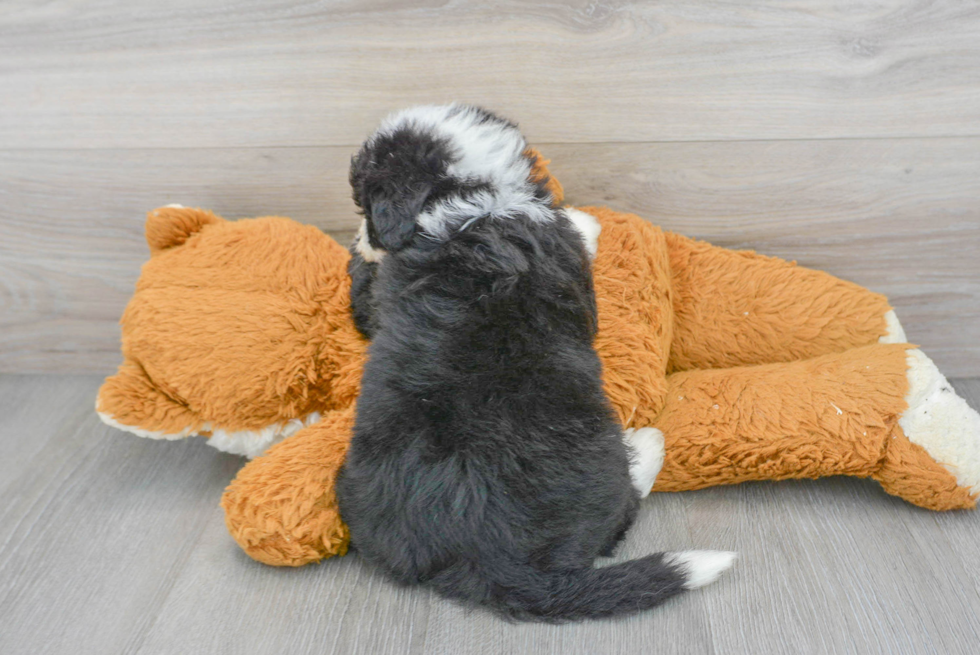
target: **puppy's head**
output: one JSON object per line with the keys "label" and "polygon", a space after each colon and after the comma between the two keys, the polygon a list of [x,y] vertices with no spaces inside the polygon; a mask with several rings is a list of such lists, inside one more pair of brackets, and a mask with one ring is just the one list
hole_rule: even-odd
{"label": "puppy's head", "polygon": [[367,261],[378,261],[384,252],[401,250],[419,234],[436,239],[445,238],[471,221],[487,216],[500,218],[522,215],[534,220],[553,220],[552,197],[546,187],[548,180],[531,173],[534,159],[516,125],[485,110],[471,106],[453,104],[441,106],[419,106],[389,116],[352,159],[350,178],[354,200],[366,217],[354,247]]}

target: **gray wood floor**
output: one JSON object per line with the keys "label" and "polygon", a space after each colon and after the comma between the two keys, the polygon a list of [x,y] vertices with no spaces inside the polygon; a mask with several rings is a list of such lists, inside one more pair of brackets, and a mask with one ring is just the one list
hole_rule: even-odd
{"label": "gray wood floor", "polygon": [[[39,655],[43,653],[105,654],[288,653],[385,654],[577,653],[976,653],[980,642],[980,512],[930,513],[886,495],[871,481],[838,478],[809,482],[761,483],[649,497],[621,555],[634,556],[663,549],[726,548],[741,553],[734,572],[716,584],[681,597],[649,613],[620,620],[561,626],[508,624],[480,611],[465,611],[426,592],[395,588],[352,556],[298,569],[275,569],[243,556],[226,531],[217,499],[244,461],[210,449],[202,439],[153,443],[99,424],[92,407],[99,376],[0,376],[0,564],[0,653]],[[980,379],[953,381],[974,406],[980,406]]]}

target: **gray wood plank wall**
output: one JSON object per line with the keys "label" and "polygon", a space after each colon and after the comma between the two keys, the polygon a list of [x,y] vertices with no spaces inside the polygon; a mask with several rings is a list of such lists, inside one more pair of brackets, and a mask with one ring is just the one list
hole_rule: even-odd
{"label": "gray wood plank wall", "polygon": [[346,240],[356,222],[345,182],[351,151],[384,113],[411,103],[459,100],[484,104],[519,121],[530,139],[549,156],[573,203],[604,204],[638,213],[666,227],[731,247],[752,248],[821,268],[890,295],[912,340],[922,345],[949,376],[980,376],[980,4],[950,0],[679,2],[498,1],[231,2],[12,1],[0,9],[0,372],[110,372],[118,362],[118,319],[148,252],[141,238],[145,211],[171,202],[208,207],[229,218],[278,213],[318,225]]}

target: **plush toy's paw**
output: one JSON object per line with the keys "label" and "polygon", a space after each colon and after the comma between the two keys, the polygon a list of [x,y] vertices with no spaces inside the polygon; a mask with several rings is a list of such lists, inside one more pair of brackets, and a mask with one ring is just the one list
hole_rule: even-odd
{"label": "plush toy's paw", "polygon": [[354,406],[347,409],[327,413],[321,420],[271,448],[269,452],[243,467],[224,493],[222,501],[229,532],[247,554],[258,561],[274,566],[300,566],[329,557],[346,554],[349,538],[348,528],[341,520],[334,490],[335,480],[345,457],[354,421]]}
{"label": "plush toy's paw", "polygon": [[657,476],[663,466],[665,454],[664,439],[663,433],[656,428],[624,429],[623,438],[631,452],[632,458],[630,469],[630,476],[634,486],[640,494],[641,498],[646,497],[651,491]]}
{"label": "plush toy's paw", "polygon": [[220,429],[212,429],[208,438],[208,444],[220,451],[243,456],[252,459],[263,454],[272,446],[278,443],[302,429],[319,421],[321,417],[320,412],[313,412],[303,419],[298,418],[270,425],[263,428],[252,430],[240,430],[236,431]]}
{"label": "plush toy's paw", "polygon": [[907,338],[894,310],[889,310],[884,316],[886,324],[886,334],[879,338],[879,343],[891,344],[892,343],[907,343]]}
{"label": "plush toy's paw", "polygon": [[566,207],[564,211],[572,224],[580,233],[586,248],[590,256],[594,258],[597,252],[598,246],[598,239],[602,229],[600,223],[590,214],[571,207]]}
{"label": "plush toy's paw", "polygon": [[907,351],[909,389],[906,398],[909,406],[899,419],[899,424],[909,440],[925,449],[931,457],[941,464],[955,476],[958,484],[970,490],[973,495],[980,494],[980,415],[955,393],[953,388],[931,360],[920,350],[915,349]]}

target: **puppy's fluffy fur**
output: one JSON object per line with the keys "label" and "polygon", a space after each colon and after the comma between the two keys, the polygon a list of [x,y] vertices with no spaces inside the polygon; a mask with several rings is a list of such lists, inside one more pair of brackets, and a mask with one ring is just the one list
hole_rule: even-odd
{"label": "puppy's fluffy fur", "polygon": [[592,346],[597,325],[589,257],[582,232],[553,202],[541,181],[532,181],[525,141],[514,124],[478,108],[454,105],[411,109],[390,117],[353,158],[351,176],[355,200],[366,218],[352,251],[352,306],[357,326],[373,339],[364,373],[353,440],[337,484],[338,499],[356,549],[400,583],[428,585],[447,597],[486,606],[514,618],[559,621],[613,615],[651,607],[684,589],[708,583],[731,564],[731,553],[660,553],[604,568],[593,568],[596,556],[610,555],[636,517],[640,494],[630,476],[631,454],[602,388],[600,362]]}

